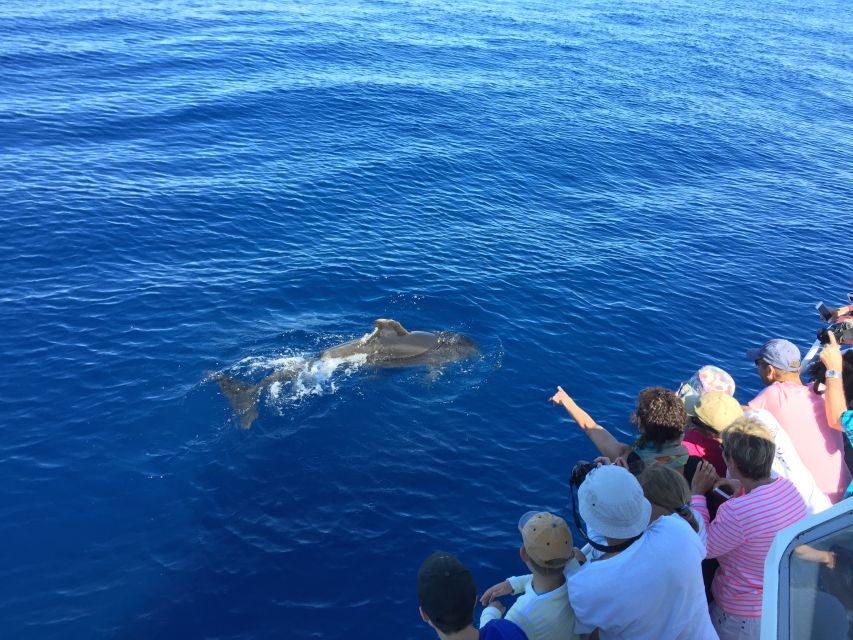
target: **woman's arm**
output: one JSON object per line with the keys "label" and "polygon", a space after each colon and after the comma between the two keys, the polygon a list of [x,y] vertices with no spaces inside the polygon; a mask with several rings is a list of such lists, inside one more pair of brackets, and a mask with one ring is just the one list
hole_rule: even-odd
{"label": "woman's arm", "polygon": [[567,394],[559,385],[556,394],[551,398],[551,402],[564,407],[573,419],[591,440],[601,454],[612,459],[622,456],[627,456],[631,450],[631,446],[617,441],[615,437],[602,427]]}
{"label": "woman's arm", "polygon": [[702,518],[707,533],[705,542],[706,550],[706,558],[716,558],[729,552],[741,546],[744,542],[743,531],[727,508],[729,504],[723,503],[717,511],[715,519],[711,523],[705,496],[694,493],[691,498],[691,506]]}

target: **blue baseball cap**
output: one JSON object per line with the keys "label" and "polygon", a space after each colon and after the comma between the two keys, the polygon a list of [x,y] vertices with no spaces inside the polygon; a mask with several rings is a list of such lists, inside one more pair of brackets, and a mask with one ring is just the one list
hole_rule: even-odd
{"label": "blue baseball cap", "polygon": [[774,339],[765,343],[760,348],[747,351],[746,358],[751,361],[761,360],[774,367],[780,370],[787,371],[799,371],[801,360],[801,356],[799,348],[790,341],[782,339]]}

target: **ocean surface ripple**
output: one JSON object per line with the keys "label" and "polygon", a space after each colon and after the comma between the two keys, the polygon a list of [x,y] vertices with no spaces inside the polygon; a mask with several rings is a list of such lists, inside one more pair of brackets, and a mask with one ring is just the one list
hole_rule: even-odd
{"label": "ocean surface ripple", "polygon": [[[742,402],[760,386],[742,352],[770,337],[788,337],[807,347],[818,324],[811,306],[820,299],[836,305],[847,288],[853,196],[853,33],[848,3],[632,1],[582,0],[565,7],[538,0],[228,2],[111,3],[6,0],[0,7],[0,269],[0,346],[7,359],[0,371],[0,569],[3,638],[431,638],[417,616],[414,576],[422,559],[438,547],[456,552],[473,568],[480,589],[519,571],[517,517],[535,507],[570,515],[567,481],[573,461],[593,455],[592,446],[546,399],[560,383],[603,424],[631,439],[629,417],[637,390],[653,384],[674,387],[702,364],[717,363],[735,376]],[[250,381],[366,332],[376,317],[394,317],[410,328],[464,332],[480,345],[481,356],[436,370],[306,367],[298,385],[262,394],[259,420],[243,432],[209,374],[221,370]]]}

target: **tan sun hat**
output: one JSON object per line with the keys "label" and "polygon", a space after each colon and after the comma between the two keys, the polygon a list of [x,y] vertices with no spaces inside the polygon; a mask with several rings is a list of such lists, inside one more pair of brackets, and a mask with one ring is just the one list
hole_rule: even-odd
{"label": "tan sun hat", "polygon": [[548,512],[531,511],[524,514],[519,521],[519,530],[522,536],[523,544],[529,558],[542,567],[549,568],[559,568],[564,567],[573,554],[573,542],[571,534],[565,520]]}
{"label": "tan sun hat", "polygon": [[696,417],[706,425],[720,432],[736,420],[744,415],[742,407],[733,397],[722,391],[712,391],[702,395],[696,405],[695,410]]}

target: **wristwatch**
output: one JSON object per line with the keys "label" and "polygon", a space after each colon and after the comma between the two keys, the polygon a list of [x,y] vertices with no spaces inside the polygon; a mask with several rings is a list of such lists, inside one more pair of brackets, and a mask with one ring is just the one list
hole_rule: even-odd
{"label": "wristwatch", "polygon": [[841,379],[841,373],[833,369],[829,369],[826,371],[825,378],[828,379]]}

